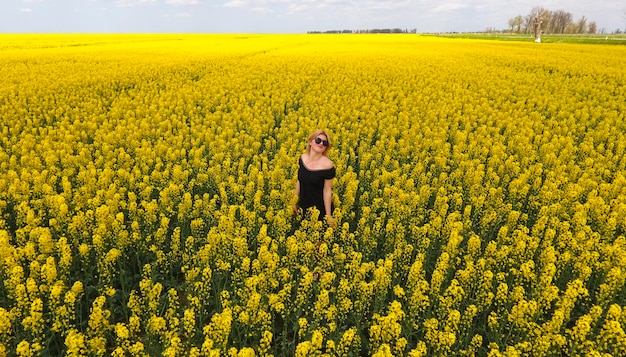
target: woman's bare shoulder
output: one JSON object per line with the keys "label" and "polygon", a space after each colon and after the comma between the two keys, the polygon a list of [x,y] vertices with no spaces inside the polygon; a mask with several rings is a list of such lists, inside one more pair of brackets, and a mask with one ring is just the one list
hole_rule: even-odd
{"label": "woman's bare shoulder", "polygon": [[334,165],[331,159],[324,155],[321,163],[323,167],[323,169],[329,169],[333,168]]}

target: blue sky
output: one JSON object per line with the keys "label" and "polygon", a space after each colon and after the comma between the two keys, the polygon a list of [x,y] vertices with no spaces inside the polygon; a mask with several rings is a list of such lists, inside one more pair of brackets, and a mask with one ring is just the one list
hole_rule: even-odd
{"label": "blue sky", "polygon": [[524,0],[512,1],[490,0],[273,0],[0,0],[0,33],[304,33],[308,31],[349,30],[384,28],[416,29],[421,32],[482,31],[488,28],[503,29],[508,27],[508,20],[518,15],[527,15],[533,7],[540,6],[550,10],[564,10],[573,14],[575,21],[584,16],[590,21],[596,21],[599,30],[604,29],[609,33],[617,29],[626,30],[626,2],[615,0]]}

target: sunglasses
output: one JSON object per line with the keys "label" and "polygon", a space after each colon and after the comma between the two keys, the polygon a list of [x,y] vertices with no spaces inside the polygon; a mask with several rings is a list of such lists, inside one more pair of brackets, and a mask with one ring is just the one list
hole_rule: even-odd
{"label": "sunglasses", "polygon": [[321,138],[317,137],[318,138],[314,138],[316,139],[314,140],[316,144],[320,144],[320,142],[323,146],[327,147],[329,144],[328,140],[322,140]]}

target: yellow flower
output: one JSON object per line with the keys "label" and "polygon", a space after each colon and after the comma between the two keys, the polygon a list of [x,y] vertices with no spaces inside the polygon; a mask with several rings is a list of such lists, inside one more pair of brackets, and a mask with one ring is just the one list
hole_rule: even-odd
{"label": "yellow flower", "polygon": [[145,347],[143,343],[141,342],[135,342],[134,344],[130,346],[129,351],[131,354],[131,356],[145,356]]}
{"label": "yellow flower", "polygon": [[104,259],[104,262],[108,264],[113,264],[122,254],[120,250],[116,248],[113,248],[109,250]]}
{"label": "yellow flower", "polygon": [[298,336],[301,338],[307,334],[308,333],[307,329],[308,329],[309,324],[306,318],[302,317],[298,319],[298,325],[299,327],[298,332]]}
{"label": "yellow flower", "polygon": [[230,308],[226,308],[220,313],[215,313],[211,318],[211,323],[204,327],[203,331],[206,338],[212,340],[217,346],[222,347],[226,347],[228,339],[230,335],[232,326],[232,311]]}
{"label": "yellow flower", "polygon": [[379,347],[378,348],[374,354],[372,354],[372,357],[390,357],[394,356],[389,345],[388,344],[384,344]]}
{"label": "yellow flower", "polygon": [[312,348],[317,349],[321,349],[323,345],[323,339],[324,341],[323,333],[318,330],[316,330],[312,332],[311,343]]}
{"label": "yellow flower", "polygon": [[267,355],[269,350],[271,347],[272,340],[273,336],[272,332],[265,330],[267,331],[263,331],[261,339],[259,343],[259,347],[258,349],[259,355]]}
{"label": "yellow flower", "polygon": [[427,349],[426,345],[423,341],[419,341],[416,348],[412,349],[407,356],[412,357],[422,357],[427,356]]}
{"label": "yellow flower", "polygon": [[239,357],[252,357],[256,356],[255,350],[249,347],[245,347],[238,351],[236,356]]}
{"label": "yellow flower", "polygon": [[30,277],[26,279],[26,289],[30,296],[37,296],[39,292],[39,287],[37,284],[36,280]]}
{"label": "yellow flower", "polygon": [[166,321],[163,317],[157,316],[151,316],[148,320],[146,326],[146,330],[150,333],[155,334],[159,334],[165,332],[166,328]]}
{"label": "yellow flower", "polygon": [[194,333],[196,321],[195,314],[195,312],[193,308],[189,308],[191,309],[185,309],[183,315],[183,329],[188,336],[192,336]]}
{"label": "yellow flower", "polygon": [[43,301],[37,297],[31,304],[30,308],[29,315],[22,320],[22,324],[25,330],[29,331],[35,336],[39,336],[43,332],[45,327],[45,323],[43,319]]}
{"label": "yellow flower", "polygon": [[84,259],[88,259],[90,252],[90,248],[88,244],[83,243],[81,244],[80,244],[78,248],[80,256]]}
{"label": "yellow flower", "polygon": [[35,355],[35,351],[32,350],[30,345],[28,341],[24,340],[23,340],[17,345],[16,352],[17,356],[24,357],[31,357]]}
{"label": "yellow flower", "polygon": [[121,323],[117,323],[114,327],[115,333],[118,339],[124,340],[128,339],[130,335],[129,330],[125,325]]}
{"label": "yellow flower", "polygon": [[81,333],[74,329],[71,329],[65,339],[65,345],[67,349],[66,355],[70,356],[82,356],[86,354],[86,345],[85,336]]}
{"label": "yellow flower", "polygon": [[12,317],[10,312],[5,309],[1,307],[0,308],[0,336],[3,335],[10,335],[12,330],[12,323],[11,321]]}
{"label": "yellow flower", "polygon": [[111,355],[115,357],[124,357],[126,354],[125,350],[121,347],[117,346],[111,353]]}
{"label": "yellow flower", "polygon": [[405,296],[405,290],[399,285],[395,285],[393,289],[395,295],[399,298],[404,298]]}
{"label": "yellow flower", "polygon": [[128,327],[132,334],[138,334],[141,330],[141,319],[136,315],[131,315],[129,319],[129,322]]}
{"label": "yellow flower", "polygon": [[299,357],[303,357],[310,356],[315,354],[315,350],[312,346],[311,342],[309,341],[303,341],[296,346],[295,356]]}

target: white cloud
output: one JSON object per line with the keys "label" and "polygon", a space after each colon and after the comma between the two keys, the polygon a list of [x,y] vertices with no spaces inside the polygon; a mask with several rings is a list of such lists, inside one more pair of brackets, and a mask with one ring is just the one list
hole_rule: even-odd
{"label": "white cloud", "polygon": [[46,0],[21,0],[21,2],[26,3],[41,3],[45,1]]}
{"label": "white cloud", "polygon": [[[376,1],[370,0],[364,1],[342,0],[228,0],[221,6],[226,7],[266,7],[274,5],[289,9],[315,5],[315,7],[320,8],[335,6],[351,7],[364,5],[365,4],[369,6],[381,3],[381,1]],[[386,0],[382,3],[389,4],[395,4],[397,3],[404,4],[411,1],[409,0],[398,1],[390,0]]]}
{"label": "white cloud", "polygon": [[262,14],[267,14],[272,13],[275,11],[271,9],[266,7],[255,7],[251,9],[251,11]]}
{"label": "white cloud", "polygon": [[247,1],[239,0],[230,0],[232,1],[228,1],[222,5],[224,6],[222,7],[228,7],[237,8],[246,6],[248,3]]}
{"label": "white cloud", "polygon": [[32,12],[32,9],[28,8],[21,8],[20,7],[19,12],[26,13]]}
{"label": "white cloud", "polygon": [[198,4],[198,0],[165,0],[166,5],[167,4],[174,5],[196,5]]}
{"label": "white cloud", "polygon": [[115,5],[119,7],[132,7],[144,5],[151,5],[156,4],[156,0],[115,0]]}
{"label": "white cloud", "polygon": [[459,3],[452,2],[450,3],[444,3],[436,7],[433,11],[436,12],[445,12],[461,10],[469,7],[468,5]]}
{"label": "white cloud", "polygon": [[161,15],[161,17],[168,18],[186,18],[193,17],[193,14],[189,13],[176,13],[174,14],[167,14]]}
{"label": "white cloud", "polygon": [[359,1],[349,0],[228,0],[221,6],[229,8],[244,8],[248,7],[253,9],[274,7],[274,9],[279,8],[284,9],[287,13],[291,13],[307,11],[313,8],[320,9],[368,9],[376,11],[379,10],[390,10],[403,9],[415,5],[415,0],[363,0]]}
{"label": "white cloud", "polygon": [[370,2],[370,9],[381,10],[392,10],[399,9],[407,7],[411,5],[411,1],[376,1],[374,2]]}
{"label": "white cloud", "polygon": [[287,10],[288,13],[294,13],[306,11],[309,9],[309,6],[305,4],[290,4]]}

